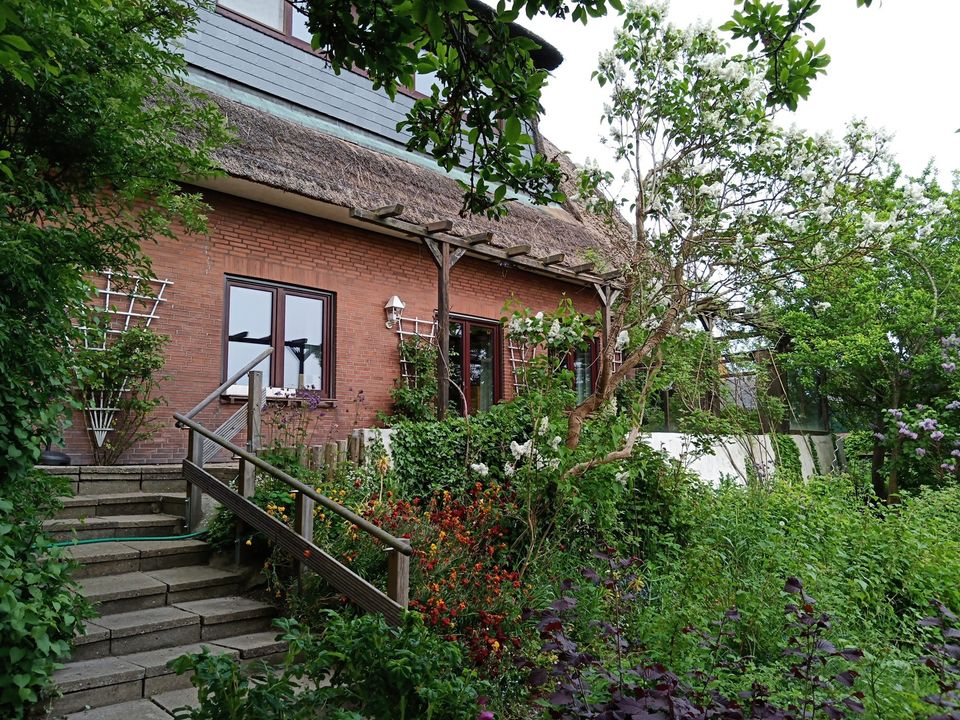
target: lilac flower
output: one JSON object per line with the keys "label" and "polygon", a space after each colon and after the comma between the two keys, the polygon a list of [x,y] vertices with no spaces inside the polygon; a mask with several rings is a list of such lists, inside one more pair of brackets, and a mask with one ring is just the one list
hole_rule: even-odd
{"label": "lilac flower", "polygon": [[926,455],[926,450],[921,447],[917,447],[915,451],[918,457],[922,457]]}
{"label": "lilac flower", "polygon": [[900,420],[902,419],[903,415],[902,411],[896,408],[890,408],[887,412],[892,415],[895,419]]}
{"label": "lilac flower", "polygon": [[920,429],[927,431],[934,431],[937,427],[937,421],[932,418],[924,418],[919,424]]}
{"label": "lilac flower", "polygon": [[875,435],[874,436],[877,440],[882,442],[886,440],[887,438],[885,434],[878,432],[873,434]]}
{"label": "lilac flower", "polygon": [[947,372],[955,372],[957,365],[953,362],[945,362],[940,365],[942,369]]}
{"label": "lilac flower", "polygon": [[953,457],[960,458],[960,449],[954,449],[954,450],[950,452]]}
{"label": "lilac flower", "polygon": [[899,431],[899,435],[902,437],[907,438],[915,441],[918,437],[917,433],[910,430],[909,427],[902,423],[900,423]]}
{"label": "lilac flower", "polygon": [[944,438],[944,433],[938,430],[931,433],[931,439],[938,442]]}
{"label": "lilac flower", "polygon": [[949,472],[955,472],[956,469],[955,466],[947,463],[944,463],[940,465],[941,469],[946,471]]}
{"label": "lilac flower", "polygon": [[495,716],[493,712],[488,710],[484,710],[477,715],[477,720],[494,720]]}
{"label": "lilac flower", "polygon": [[960,400],[954,400],[946,406],[946,410],[955,410],[960,409]]}

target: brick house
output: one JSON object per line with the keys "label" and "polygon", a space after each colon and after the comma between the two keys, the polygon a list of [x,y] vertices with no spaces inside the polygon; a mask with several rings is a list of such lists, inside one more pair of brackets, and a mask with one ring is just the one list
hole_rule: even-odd
{"label": "brick house", "polygon": [[[430,249],[446,246],[458,261],[450,272],[449,293],[451,371],[467,399],[467,412],[476,412],[514,394],[514,365],[499,323],[506,301],[548,311],[567,296],[580,311],[593,312],[600,306],[598,287],[607,282],[586,263],[587,251],[604,243],[603,229],[573,205],[536,207],[518,198],[500,223],[476,217],[459,218],[460,192],[454,178],[439,171],[430,159],[408,152],[396,127],[418,94],[413,88],[392,102],[359,73],[334,74],[310,48],[299,17],[283,0],[223,0],[214,11],[203,10],[198,28],[183,44],[192,83],[211,94],[233,128],[238,140],[217,155],[226,176],[198,184],[210,208],[208,235],[186,235],[147,248],[156,278],[167,282],[150,328],[170,337],[162,392],[169,405],[159,410],[164,429],[123,456],[121,463],[178,463],[185,455],[185,438],[167,418],[194,405],[267,346],[275,351],[261,366],[270,398],[299,385],[312,388],[323,400],[313,441],[342,439],[354,428],[375,425],[377,411],[390,409],[390,393],[400,372],[398,329],[432,328],[438,309],[438,270]],[[67,433],[65,449],[77,465],[90,461],[90,417],[78,414]],[[200,418],[210,428],[235,412],[236,399],[247,391],[238,383]],[[385,304],[395,295],[405,304],[401,322],[388,329]],[[576,363],[581,386],[590,386],[593,360],[589,352]],[[545,42],[537,62],[553,70],[563,58]],[[556,149],[538,137],[547,154],[570,164]],[[109,304],[124,305],[125,297],[105,297]],[[453,219],[451,228],[431,223]]]}

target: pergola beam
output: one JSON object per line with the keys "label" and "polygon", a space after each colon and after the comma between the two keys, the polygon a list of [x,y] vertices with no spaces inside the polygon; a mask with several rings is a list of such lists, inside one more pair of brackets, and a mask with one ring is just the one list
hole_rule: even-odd
{"label": "pergola beam", "polygon": [[506,255],[511,258],[522,255],[527,255],[530,253],[531,247],[529,244],[523,244],[510,247],[505,249]]}
{"label": "pergola beam", "polygon": [[424,227],[427,233],[434,234],[441,232],[446,232],[452,229],[453,225],[453,220],[438,220],[425,224]]}
{"label": "pergola beam", "polygon": [[476,233],[464,237],[464,241],[472,247],[483,244],[488,244],[492,242],[494,233],[490,231],[486,232]]}
{"label": "pergola beam", "polygon": [[539,258],[539,262],[545,266],[553,265],[561,263],[565,260],[565,253],[558,253],[541,258]]}
{"label": "pergola beam", "polygon": [[376,208],[370,212],[380,218],[389,218],[396,217],[402,214],[404,210],[404,206],[401,204],[395,204]]}
{"label": "pergola beam", "polygon": [[595,263],[591,262],[586,262],[578,265],[570,266],[569,270],[574,273],[588,273],[592,272],[595,265]]}
{"label": "pergola beam", "polygon": [[476,242],[472,244],[465,238],[443,233],[429,233],[424,226],[393,218],[380,218],[370,211],[359,208],[351,208],[350,217],[382,228],[398,234],[422,240],[428,238],[442,240],[453,248],[464,248],[476,257],[489,260],[509,260],[513,265],[533,272],[579,285],[587,285],[600,281],[599,277],[586,274],[586,266],[581,266],[579,271],[557,264],[544,265],[539,259],[523,255],[509,257],[504,249],[491,245]]}

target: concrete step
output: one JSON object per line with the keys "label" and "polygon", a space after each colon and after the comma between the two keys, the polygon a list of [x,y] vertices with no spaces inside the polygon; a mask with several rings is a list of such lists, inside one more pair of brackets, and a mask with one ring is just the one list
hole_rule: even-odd
{"label": "concrete step", "polygon": [[126,492],[118,493],[90,494],[61,498],[62,508],[57,512],[56,519],[87,518],[98,516],[136,515],[160,513],[183,515],[186,504],[186,496],[182,493],[162,493]]}
{"label": "concrete step", "polygon": [[66,548],[67,554],[79,563],[79,567],[72,571],[72,577],[79,579],[131,572],[144,571],[201,564],[205,565],[209,560],[211,550],[208,544],[200,540],[189,539],[170,541],[114,541],[91,544],[70,546]]}
{"label": "concrete step", "polygon": [[142,699],[129,702],[72,713],[66,716],[64,720],[172,720],[173,716],[149,699]]}
{"label": "concrete step", "polygon": [[269,629],[275,610],[273,606],[243,597],[221,597],[180,603],[172,606],[180,610],[196,614],[201,620],[201,640],[208,641],[228,637],[263,632]]}
{"label": "concrete step", "polygon": [[196,688],[187,688],[179,690],[175,690],[153,696],[151,699],[153,703],[173,716],[178,709],[185,708],[195,708],[199,706],[198,691]]}
{"label": "concrete step", "polygon": [[239,589],[243,575],[237,572],[209,567],[204,565],[126,573],[87,578],[80,582],[82,594],[95,605],[101,616],[195,600],[235,594]]}
{"label": "concrete step", "polygon": [[170,536],[182,534],[184,525],[184,517],[160,513],[121,515],[83,518],[69,518],[48,520],[43,523],[44,529],[57,541],[110,538]]}
{"label": "concrete step", "polygon": [[109,654],[115,656],[156,649],[199,642],[201,638],[201,620],[200,615],[174,607],[164,606],[123,613],[111,614],[99,618],[95,621],[96,625],[110,631],[109,646]]}
{"label": "concrete step", "polygon": [[185,602],[234,595],[239,591],[243,578],[242,573],[229,570],[215,568],[204,565],[197,565],[147,571],[150,577],[167,585],[167,604],[174,605]]}
{"label": "concrete step", "polygon": [[200,652],[205,647],[213,654],[224,654],[245,661],[278,659],[285,650],[285,644],[275,639],[277,632],[266,632],[253,635],[229,637],[212,642],[182,644],[171,647],[91,660],[70,662],[54,674],[54,682],[63,695],[53,702],[49,718],[66,717],[71,720],[148,719],[166,717],[157,714],[140,701],[152,698],[153,705],[167,712],[196,702],[196,690],[190,687],[190,674],[177,675],[167,664],[184,654]]}
{"label": "concrete step", "polygon": [[141,572],[127,573],[88,578],[79,582],[81,592],[95,607],[101,616],[163,606],[167,604],[167,584]]}

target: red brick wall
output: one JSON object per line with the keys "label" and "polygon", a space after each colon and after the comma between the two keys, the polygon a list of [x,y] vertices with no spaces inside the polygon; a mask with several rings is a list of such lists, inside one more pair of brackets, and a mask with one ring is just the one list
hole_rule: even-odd
{"label": "red brick wall", "polygon": [[[426,248],[407,241],[209,191],[209,234],[205,236],[182,234],[174,241],[164,240],[146,250],[152,259],[155,277],[173,280],[152,329],[170,336],[165,372],[171,377],[161,387],[168,404],[157,414],[164,427],[156,437],[135,447],[122,458],[123,463],[153,463],[180,462],[185,454],[186,432],[175,429],[170,415],[190,409],[223,381],[222,340],[226,274],[322,289],[336,294],[336,356],[334,366],[337,407],[316,412],[312,443],[345,438],[353,428],[374,426],[376,411],[390,408],[390,391],[399,372],[397,334],[385,328],[384,302],[395,293],[406,303],[405,317],[431,318],[437,306],[437,270]],[[524,305],[550,311],[567,294],[581,311],[594,312],[598,306],[595,291],[466,257],[451,272],[451,312],[499,320],[506,300],[512,296]],[[89,462],[90,454],[84,418],[77,414],[66,438],[66,450],[77,464]],[[200,420],[213,427],[234,412],[236,405],[216,401]],[[512,391],[512,377],[505,341],[502,386],[508,398]],[[353,400],[362,389],[366,401],[358,409]]]}

